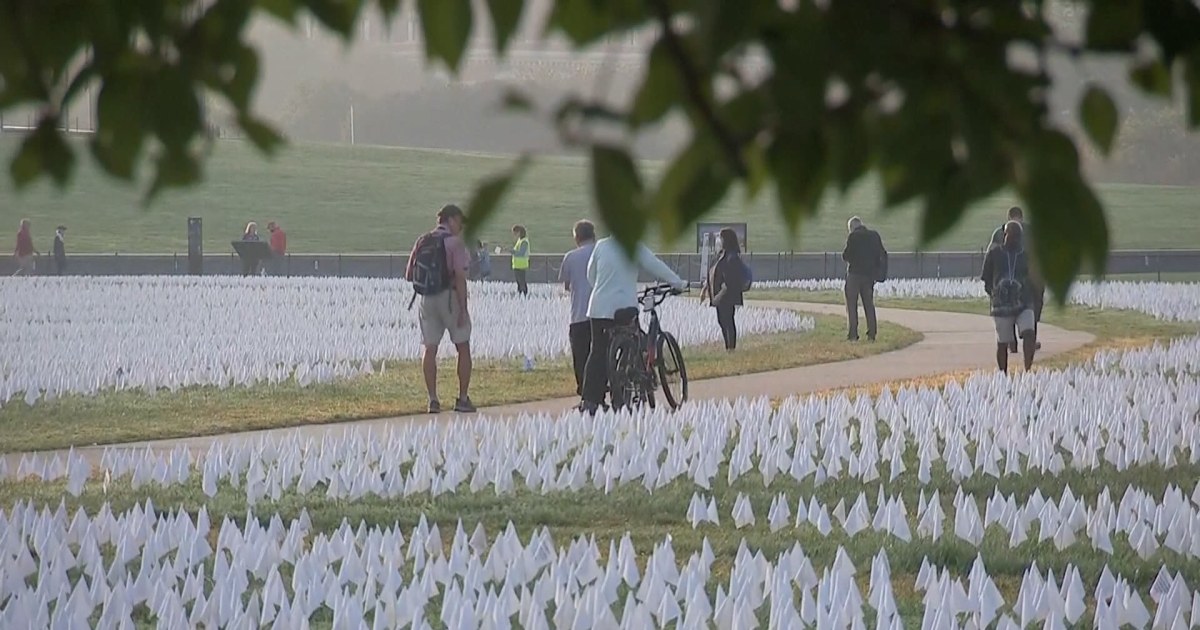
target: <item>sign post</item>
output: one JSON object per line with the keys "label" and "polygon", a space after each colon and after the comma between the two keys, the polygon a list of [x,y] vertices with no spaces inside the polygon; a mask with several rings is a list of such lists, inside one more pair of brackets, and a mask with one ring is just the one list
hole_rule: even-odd
{"label": "sign post", "polygon": [[202,219],[197,217],[190,217],[188,220],[188,275],[203,275],[203,258],[202,235]]}

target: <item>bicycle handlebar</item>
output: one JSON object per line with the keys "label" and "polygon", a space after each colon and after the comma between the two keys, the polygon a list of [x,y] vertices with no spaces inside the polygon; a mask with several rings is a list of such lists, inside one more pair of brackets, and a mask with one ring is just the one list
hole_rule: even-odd
{"label": "bicycle handlebar", "polygon": [[[648,300],[653,299],[653,305],[656,306],[662,304],[666,297],[672,295],[681,295],[687,289],[677,289],[670,284],[662,283],[645,287],[640,293],[638,298],[638,302],[644,305]],[[690,282],[687,286],[690,288]]]}

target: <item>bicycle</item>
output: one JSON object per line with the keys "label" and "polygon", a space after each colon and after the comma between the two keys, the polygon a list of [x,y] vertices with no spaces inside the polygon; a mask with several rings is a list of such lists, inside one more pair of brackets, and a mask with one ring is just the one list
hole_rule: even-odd
{"label": "bicycle", "polygon": [[650,314],[648,329],[644,331],[640,327],[638,307],[629,307],[616,312],[609,354],[609,378],[612,403],[615,410],[647,404],[652,408],[656,406],[655,393],[660,386],[667,402],[672,409],[677,409],[688,399],[688,384],[686,368],[680,347],[674,335],[662,329],[657,309],[669,295],[680,295],[683,291],[664,284],[644,288],[637,299],[642,310]]}

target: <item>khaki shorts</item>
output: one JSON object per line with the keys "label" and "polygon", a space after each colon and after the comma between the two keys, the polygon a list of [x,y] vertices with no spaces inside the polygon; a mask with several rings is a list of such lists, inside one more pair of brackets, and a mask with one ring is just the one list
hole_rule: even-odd
{"label": "khaki shorts", "polygon": [[1022,335],[1033,332],[1035,325],[1034,310],[1027,309],[1014,316],[993,316],[997,334],[998,343],[1009,344],[1017,342],[1015,329]]}
{"label": "khaki shorts", "polygon": [[472,329],[469,314],[465,317],[463,326],[459,326],[459,307],[458,302],[452,290],[447,290],[437,295],[431,296],[424,296],[420,297],[419,320],[423,343],[428,346],[440,344],[445,332],[449,331],[450,341],[456,345],[469,343]]}

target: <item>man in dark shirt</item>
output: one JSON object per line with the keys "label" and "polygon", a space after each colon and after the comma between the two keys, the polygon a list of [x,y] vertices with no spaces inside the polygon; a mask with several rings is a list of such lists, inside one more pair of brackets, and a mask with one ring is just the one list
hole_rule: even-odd
{"label": "man in dark shirt", "polygon": [[1007,373],[1010,346],[1016,343],[1018,333],[1023,345],[1025,370],[1031,369],[1036,350],[1035,319],[1033,308],[1037,283],[1032,271],[1023,244],[1023,231],[1020,221],[1010,221],[1005,225],[1003,244],[991,248],[985,258],[981,277],[986,292],[990,299],[990,312],[994,320],[997,333],[997,364],[1000,371]]}
{"label": "man in dark shirt", "polygon": [[858,303],[861,298],[867,325],[867,336],[869,341],[875,341],[877,333],[877,320],[873,297],[873,290],[875,282],[885,280],[887,271],[887,252],[878,233],[867,228],[856,215],[848,221],[848,238],[843,254],[843,260],[849,264],[845,284],[845,296],[849,328],[847,340],[858,341]]}

